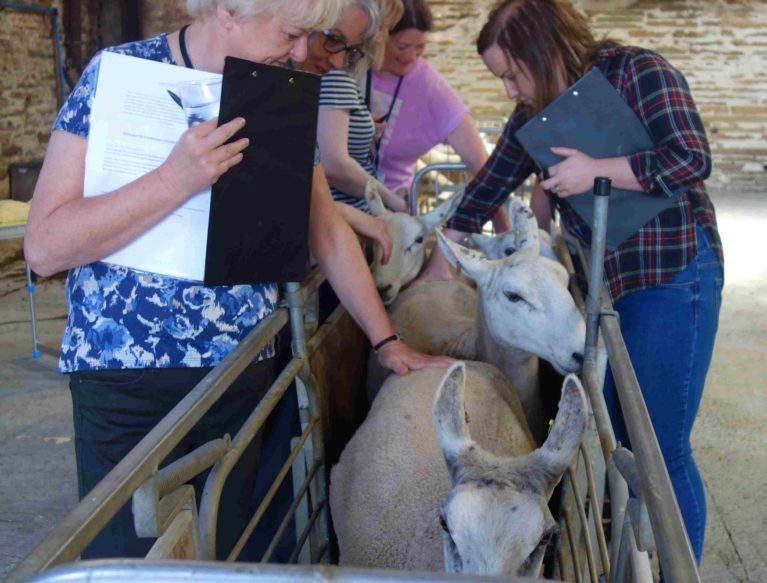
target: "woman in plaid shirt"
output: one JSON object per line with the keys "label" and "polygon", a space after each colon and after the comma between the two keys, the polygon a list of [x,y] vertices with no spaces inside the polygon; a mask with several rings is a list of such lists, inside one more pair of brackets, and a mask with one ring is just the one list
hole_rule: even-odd
{"label": "woman in plaid shirt", "polygon": [[[462,203],[448,225],[445,233],[455,241],[480,230],[513,190],[535,171],[532,161],[514,138],[516,130],[593,67],[599,68],[644,124],[656,145],[655,149],[613,159],[594,159],[574,149],[552,148],[563,160],[549,169],[550,176],[535,189],[531,204],[543,228],[547,227],[552,202],[559,208],[564,228],[588,246],[591,232],[566,201],[568,197],[590,190],[596,176],[609,176],[614,187],[667,198],[682,191],[676,202],[605,256],[605,280],[621,322],[621,328],[665,459],[696,557],[701,558],[706,515],[704,489],[691,452],[689,439],[702,393],[716,335],[723,280],[723,256],[714,210],[702,181],[710,175],[711,158],[704,128],[684,77],[659,55],[648,50],[595,39],[584,16],[567,3],[556,0],[504,0],[496,6],[480,34],[476,47],[489,70],[503,81],[508,96],[518,103],[496,148],[483,169],[468,186]],[[605,394],[619,442],[629,443],[618,405],[612,374],[607,374]],[[444,259],[436,249],[421,280],[449,278],[449,271]]]}

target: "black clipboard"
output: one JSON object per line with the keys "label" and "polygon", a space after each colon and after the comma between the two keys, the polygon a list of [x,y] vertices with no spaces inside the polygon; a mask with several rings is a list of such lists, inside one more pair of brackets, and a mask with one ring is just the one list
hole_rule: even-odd
{"label": "black clipboard", "polygon": [[205,286],[301,281],[307,276],[309,264],[308,237],[309,214],[315,147],[320,84],[319,76],[227,56],[224,66],[219,125],[241,116],[246,118],[246,126],[233,137],[233,141],[245,136],[250,140],[242,161],[219,178],[212,188],[204,280]]}
{"label": "black clipboard", "polygon": [[[594,158],[606,158],[630,155],[637,152],[655,149],[653,141],[644,125],[599,69],[593,68],[515,133],[515,137],[541,171],[561,161],[562,157],[553,154],[549,148],[558,146],[577,149]],[[641,192],[612,188],[610,197],[606,244],[609,249],[613,250],[661,212],[674,204],[682,189],[671,197],[654,196]],[[589,226],[593,225],[593,191],[589,191],[564,199]]]}

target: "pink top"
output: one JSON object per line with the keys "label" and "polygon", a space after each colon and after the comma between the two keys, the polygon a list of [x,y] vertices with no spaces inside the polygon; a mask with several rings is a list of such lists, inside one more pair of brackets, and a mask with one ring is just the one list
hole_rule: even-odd
{"label": "pink top", "polygon": [[[469,113],[468,108],[446,80],[424,58],[419,58],[414,67],[403,79],[380,146],[379,156],[378,177],[389,189],[409,188],[414,175],[417,159],[439,143],[443,143]],[[372,113],[377,120],[389,111],[399,78],[383,79],[373,72],[370,104]]]}

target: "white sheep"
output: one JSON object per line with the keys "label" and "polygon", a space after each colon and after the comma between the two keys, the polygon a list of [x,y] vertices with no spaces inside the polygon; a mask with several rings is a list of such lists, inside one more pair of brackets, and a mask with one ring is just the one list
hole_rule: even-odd
{"label": "white sheep", "polygon": [[[341,564],[377,568],[391,568],[418,571],[446,571],[480,575],[533,576],[538,575],[546,544],[557,528],[546,502],[575,454],[586,424],[587,407],[582,388],[574,376],[567,376],[555,424],[543,447],[535,451],[515,390],[492,364],[458,362],[447,371],[431,368],[400,377],[393,375],[387,380],[363,425],[350,441],[331,473],[330,499],[333,522],[338,538]],[[434,425],[430,422],[433,408]]]}
{"label": "white sheep", "polygon": [[[539,442],[543,437],[545,425],[538,383],[538,357],[544,358],[561,374],[578,371],[582,365],[585,340],[585,323],[568,290],[568,274],[560,264],[528,250],[518,252],[501,260],[487,260],[475,252],[450,241],[438,231],[438,242],[446,258],[477,284],[477,290],[462,281],[435,281],[405,290],[389,308],[390,317],[396,329],[412,348],[431,354],[444,354],[457,358],[489,362],[501,369],[519,394],[529,424]],[[368,369],[368,395],[372,400],[387,374],[371,357]]]}
{"label": "white sheep", "polygon": [[509,215],[511,227],[508,231],[493,236],[480,233],[470,235],[470,242],[485,254],[488,259],[500,259],[520,250],[529,249],[553,260],[558,260],[553,250],[550,236],[546,231],[539,229],[536,217],[530,208],[520,198],[512,198],[509,207]]}
{"label": "white sheep", "polygon": [[454,193],[450,198],[425,215],[413,216],[406,213],[388,211],[384,205],[375,187],[374,181],[370,181],[366,189],[366,200],[371,213],[384,222],[392,242],[392,251],[388,264],[381,264],[381,248],[376,246],[374,254],[373,271],[374,281],[384,304],[388,305],[395,299],[401,289],[417,277],[424,263],[426,240],[437,227],[450,216],[457,206],[463,194],[462,191]]}

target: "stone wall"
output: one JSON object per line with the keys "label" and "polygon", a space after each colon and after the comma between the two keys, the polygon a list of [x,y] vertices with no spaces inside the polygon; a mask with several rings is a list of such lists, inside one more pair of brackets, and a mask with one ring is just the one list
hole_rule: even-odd
{"label": "stone wall", "polygon": [[[58,108],[58,88],[54,54],[52,15],[3,8],[0,12],[0,198],[7,198],[9,189],[8,166],[13,163],[23,163],[41,159],[50,134],[50,127]],[[50,2],[37,1],[39,6],[51,6]]]}
{"label": "stone wall", "polygon": [[149,37],[154,36],[162,32],[167,32],[175,30],[188,21],[184,0],[165,0],[161,1],[151,0],[142,0],[142,13],[144,32],[144,37]]}
{"label": "stone wall", "polygon": [[[596,30],[625,42],[651,48],[663,54],[687,76],[706,125],[715,157],[715,180],[722,182],[734,180],[748,184],[765,180],[767,159],[767,0],[639,0],[625,7],[626,1],[577,0],[576,4],[589,12]],[[10,163],[42,160],[57,106],[51,16],[5,9],[0,11],[0,197],[8,197],[7,167]],[[475,53],[473,43],[493,0],[431,0],[438,25],[429,47],[429,58],[456,88],[476,116],[483,118],[482,123],[500,124],[511,108],[499,82],[491,77]],[[187,20],[183,0],[141,0],[145,37],[174,29]],[[31,0],[40,5],[50,6],[51,2]],[[60,0],[55,0],[53,5],[60,7]]]}
{"label": "stone wall", "polygon": [[[640,0],[620,9],[594,11],[590,6],[593,2],[582,1],[575,3],[586,9],[597,32],[627,43],[650,48],[662,54],[687,77],[707,129],[715,162],[713,180],[725,183],[733,180],[748,186],[765,183],[767,178],[767,0]],[[436,20],[442,27],[433,37],[429,51],[432,62],[451,81],[476,116],[496,118],[506,116],[513,106],[506,98],[500,83],[491,77],[476,54],[473,44],[493,0],[475,0],[469,3],[452,0],[433,2]]]}

